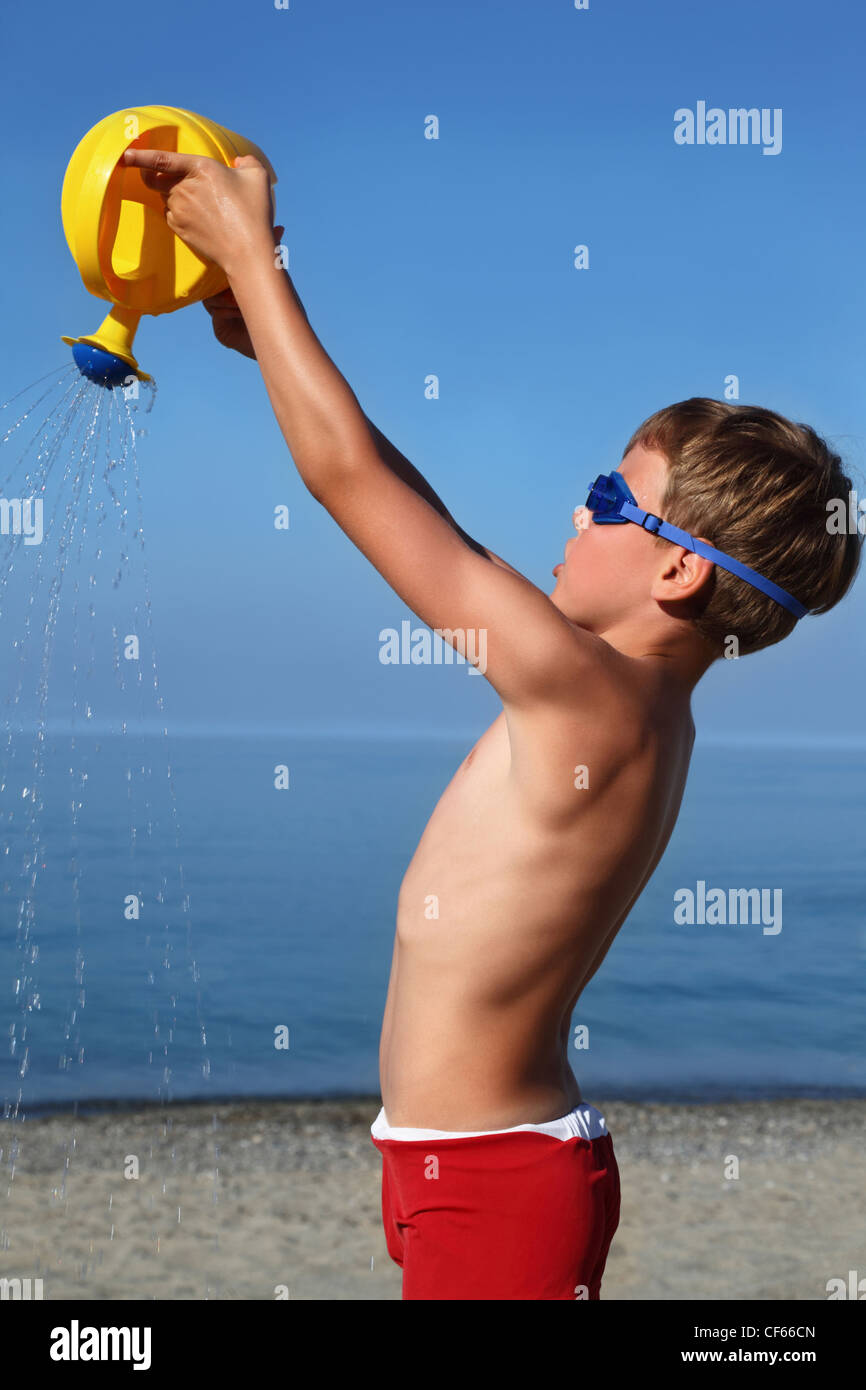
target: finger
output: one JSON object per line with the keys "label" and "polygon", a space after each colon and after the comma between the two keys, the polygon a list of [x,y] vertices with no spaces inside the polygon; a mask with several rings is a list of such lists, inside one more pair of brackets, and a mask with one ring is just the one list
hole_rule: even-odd
{"label": "finger", "polygon": [[140,168],[139,173],[142,180],[146,187],[160,193],[165,196],[178,184],[182,181],[185,175],[178,173],[159,172],[146,168]]}
{"label": "finger", "polygon": [[202,302],[211,303],[224,303],[233,304],[236,302],[231,287],[228,286],[222,290],[206,297]]}
{"label": "finger", "polygon": [[242,321],[242,317],[239,310],[230,308],[211,308],[206,305],[204,306],[211,317],[214,323],[236,324]]}
{"label": "finger", "polygon": [[157,174],[169,175],[175,177],[183,177],[199,168],[207,157],[174,151],[128,147],[120,158],[123,164],[150,170]]}
{"label": "finger", "polygon": [[146,187],[166,195],[183,179],[184,175],[172,175],[160,173],[156,173],[142,168],[140,175]]}
{"label": "finger", "polygon": [[236,299],[230,287],[214,295],[203,298],[202,303],[209,312],[239,312]]}

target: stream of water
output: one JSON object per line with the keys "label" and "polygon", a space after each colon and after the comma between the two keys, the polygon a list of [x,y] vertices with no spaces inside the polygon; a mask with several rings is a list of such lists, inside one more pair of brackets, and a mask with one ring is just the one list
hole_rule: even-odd
{"label": "stream of water", "polygon": [[[0,1156],[7,1202],[14,1199],[15,1168],[27,1115],[32,1059],[51,1051],[43,1030],[39,955],[46,940],[69,957],[69,988],[62,1030],[52,1041],[58,1072],[69,1080],[70,1096],[86,1095],[87,1053],[81,1029],[88,1004],[86,933],[87,920],[115,920],[118,932],[134,932],[140,970],[147,984],[147,1015],[118,999],[117,1028],[134,1029],[152,1078],[151,1099],[160,1106],[153,1120],[164,1138],[170,1134],[174,1050],[182,1028],[196,1027],[203,1089],[211,1071],[183,869],[175,784],[168,748],[154,631],[137,442],[156,391],[136,382],[110,389],[88,380],[72,365],[53,371],[0,406],[0,636],[3,727],[0,754],[0,932],[16,936],[15,980],[0,983],[12,996],[1,1068],[4,1116],[14,1137]],[[107,775],[119,775],[128,819],[123,889],[90,871],[94,846],[91,817]],[[112,673],[125,756],[102,767],[100,739],[92,737],[107,671]],[[76,1145],[77,1100],[72,1101],[65,1156],[48,1200],[65,1204]],[[165,1211],[154,1210],[152,1237],[158,1253],[161,1222],[182,1220],[181,1208],[171,1201],[171,1175],[161,1175]],[[99,1240],[115,1237],[110,1200],[103,1231],[95,1232],[91,1247],[97,1260]],[[213,1143],[213,1201],[218,1201],[219,1148]],[[159,742],[143,735],[156,719],[163,727]],[[0,1248],[8,1242],[0,1221]]]}

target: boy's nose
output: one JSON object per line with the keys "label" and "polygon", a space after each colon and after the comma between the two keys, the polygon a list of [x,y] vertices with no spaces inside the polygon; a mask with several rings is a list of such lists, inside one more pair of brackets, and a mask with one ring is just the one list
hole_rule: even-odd
{"label": "boy's nose", "polygon": [[585,505],[580,505],[574,509],[572,520],[574,527],[578,531],[586,529],[589,523],[590,513]]}

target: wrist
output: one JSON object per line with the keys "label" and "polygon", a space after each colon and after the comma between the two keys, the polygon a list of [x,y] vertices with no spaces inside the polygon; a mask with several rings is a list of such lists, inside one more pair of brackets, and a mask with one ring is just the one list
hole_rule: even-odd
{"label": "wrist", "polygon": [[238,282],[258,278],[263,274],[276,271],[275,248],[272,232],[267,230],[252,237],[247,244],[237,250],[238,252],[225,258],[222,268],[233,289]]}

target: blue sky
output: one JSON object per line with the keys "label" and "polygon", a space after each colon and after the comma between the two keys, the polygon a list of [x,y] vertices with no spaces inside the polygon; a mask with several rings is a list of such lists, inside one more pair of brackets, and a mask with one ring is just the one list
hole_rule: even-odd
{"label": "blue sky", "polygon": [[[723,6],[592,0],[584,13],[567,1],[435,4],[294,0],[285,12],[264,1],[154,4],[114,17],[92,4],[7,9],[0,107],[8,142],[0,292],[6,329],[0,349],[0,400],[66,360],[59,334],[91,332],[105,311],[83,288],[62,234],[59,188],[76,142],[107,113],[158,101],[199,111],[258,142],[278,171],[277,202],[296,284],[317,333],[371,417],[427,476],[463,527],[547,589],[589,477],[616,464],[635,425],[655,408],[692,395],[722,396],[729,372],[740,377],[740,397],[810,423],[834,442],[861,482],[866,469],[862,13],[847,4],[733,0]],[[162,691],[172,727],[292,726],[464,731],[474,736],[499,708],[494,692],[464,669],[380,665],[378,632],[412,616],[299,483],[254,364],[218,347],[200,305],[141,324],[135,350],[160,387],[140,453]],[[713,669],[694,699],[700,736],[742,742],[826,737],[862,743],[866,579],[834,614],[807,621],[779,648]],[[783,149],[776,157],[751,146],[676,146],[673,112],[697,104],[783,109]],[[291,507],[290,532],[273,532],[275,504]],[[573,269],[572,247],[590,246],[590,270]],[[440,400],[424,399],[427,374],[440,377]],[[440,139],[424,139],[424,118],[439,116]],[[105,714],[116,694],[105,681]]]}

